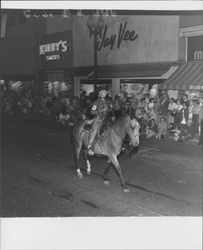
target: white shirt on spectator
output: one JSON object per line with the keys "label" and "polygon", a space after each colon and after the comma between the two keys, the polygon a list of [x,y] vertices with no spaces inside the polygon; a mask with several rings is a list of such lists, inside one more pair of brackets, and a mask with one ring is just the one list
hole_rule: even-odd
{"label": "white shirt on spectator", "polygon": [[173,102],[174,103],[169,103],[168,110],[172,111],[176,109],[177,109],[177,104]]}
{"label": "white shirt on spectator", "polygon": [[183,109],[183,105],[181,104],[177,105],[177,108],[175,108],[179,111],[181,111]]}

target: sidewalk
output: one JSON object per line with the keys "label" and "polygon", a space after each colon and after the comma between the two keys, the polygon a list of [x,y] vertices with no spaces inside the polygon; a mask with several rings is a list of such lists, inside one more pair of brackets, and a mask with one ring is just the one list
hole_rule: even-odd
{"label": "sidewalk", "polygon": [[[20,116],[16,116],[16,118],[27,120],[31,120],[44,122],[48,122],[53,124],[60,125],[62,127],[72,127],[66,123],[67,124],[61,124],[56,118],[52,117],[36,115],[27,115],[24,117]],[[199,140],[198,138],[194,138],[192,139],[186,139],[186,140],[181,142],[177,141],[176,143],[179,144],[188,144],[195,146],[199,146],[200,148],[200,145],[198,145]],[[174,135],[170,133],[168,133],[167,137],[169,141],[173,141],[175,142],[174,137]],[[13,117],[11,116],[7,116],[7,115],[4,117]],[[149,137],[149,139],[144,139],[144,141],[147,140],[146,141],[150,139]],[[154,139],[158,141],[160,140],[158,139]]]}
{"label": "sidewalk", "polygon": [[[190,138],[192,139],[186,138],[185,140],[181,141],[177,141],[177,143],[181,143],[190,144],[197,145],[199,141],[199,139],[197,138]],[[174,139],[174,135],[170,134],[168,136],[169,139],[175,141]]]}

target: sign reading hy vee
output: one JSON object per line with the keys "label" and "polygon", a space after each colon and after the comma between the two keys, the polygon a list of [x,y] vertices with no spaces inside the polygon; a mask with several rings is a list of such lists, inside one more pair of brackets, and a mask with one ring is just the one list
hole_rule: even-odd
{"label": "sign reading hy vee", "polygon": [[98,41],[97,46],[97,50],[100,51],[103,49],[101,48],[105,48],[109,46],[111,50],[116,46],[118,47],[116,48],[120,48],[122,42],[125,41],[134,41],[138,38],[138,34],[136,34],[134,30],[130,30],[132,31],[126,29],[127,24],[127,20],[124,24],[120,23],[119,30],[118,34],[112,34],[109,38],[107,35],[107,31],[108,27],[106,25],[102,34],[102,35],[101,39]]}
{"label": "sign reading hy vee", "polygon": [[40,41],[39,50],[39,54],[41,58],[42,67],[47,69],[62,68],[69,66],[71,67],[73,64],[73,58],[72,37],[72,31],[64,31],[66,32],[62,32],[46,35],[42,37],[41,37]]}

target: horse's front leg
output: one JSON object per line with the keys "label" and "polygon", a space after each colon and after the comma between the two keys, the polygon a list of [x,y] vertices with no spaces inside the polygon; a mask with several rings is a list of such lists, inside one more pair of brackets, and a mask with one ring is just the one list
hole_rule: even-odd
{"label": "horse's front leg", "polygon": [[87,174],[90,175],[91,173],[91,166],[88,156],[88,151],[86,148],[84,151],[84,155],[87,167]]}
{"label": "horse's front leg", "polygon": [[105,185],[109,185],[109,181],[107,177],[107,174],[111,166],[111,161],[108,157],[107,164],[107,166],[106,167],[103,175],[104,183]]}
{"label": "horse's front leg", "polygon": [[116,155],[111,155],[110,158],[111,161],[115,167],[120,178],[121,184],[124,192],[127,193],[129,192],[129,190],[126,185],[123,177],[122,171],[120,166]]}
{"label": "horse's front leg", "polygon": [[76,150],[76,160],[77,174],[79,178],[83,178],[83,174],[82,174],[80,169],[79,162],[80,151],[82,146],[82,142],[81,142],[77,144],[75,148],[76,148],[75,152]]}

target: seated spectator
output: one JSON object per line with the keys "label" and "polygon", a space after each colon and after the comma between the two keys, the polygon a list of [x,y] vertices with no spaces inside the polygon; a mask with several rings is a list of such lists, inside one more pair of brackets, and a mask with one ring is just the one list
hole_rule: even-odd
{"label": "seated spectator", "polygon": [[157,117],[153,108],[149,108],[149,110],[148,114],[150,118],[150,119],[154,119],[156,122],[157,118]]}
{"label": "seated spectator", "polygon": [[158,131],[158,129],[157,125],[155,121],[155,119],[151,119],[149,122],[149,126],[147,128],[146,135],[146,139],[150,138],[156,135]]}
{"label": "seated spectator", "polygon": [[163,116],[160,120],[158,127],[158,132],[156,138],[161,139],[166,137],[167,131],[167,124],[164,117]]}
{"label": "seated spectator", "polygon": [[180,129],[176,128],[174,131],[174,140],[177,142],[182,142],[183,141],[183,137],[182,132]]}

